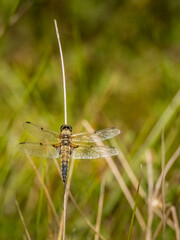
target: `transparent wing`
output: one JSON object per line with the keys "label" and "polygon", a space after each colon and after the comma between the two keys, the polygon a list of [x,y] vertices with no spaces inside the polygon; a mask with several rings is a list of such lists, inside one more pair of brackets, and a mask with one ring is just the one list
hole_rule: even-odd
{"label": "transparent wing", "polygon": [[112,127],[110,128],[108,128],[96,131],[93,133],[84,133],[76,134],[72,135],[72,140],[75,142],[94,142],[103,141],[107,139],[109,139],[119,134],[120,132],[120,130],[116,128]]}
{"label": "transparent wing", "polygon": [[22,142],[17,145],[17,150],[21,151],[26,153],[26,152],[30,155],[38,157],[47,158],[57,158],[59,157],[60,147],[54,147],[53,145],[49,144],[38,143],[30,142]]}
{"label": "transparent wing", "polygon": [[25,129],[26,130],[32,135],[38,138],[38,139],[42,139],[44,142],[45,140],[50,141],[57,142],[59,138],[59,134],[55,132],[51,131],[48,130],[40,126],[33,123],[27,121],[27,122],[24,123],[23,126]]}
{"label": "transparent wing", "polygon": [[81,146],[80,144],[80,146],[74,149],[72,153],[72,158],[77,159],[94,159],[98,158],[107,157],[113,156],[118,154],[118,150],[115,148],[111,146]]}

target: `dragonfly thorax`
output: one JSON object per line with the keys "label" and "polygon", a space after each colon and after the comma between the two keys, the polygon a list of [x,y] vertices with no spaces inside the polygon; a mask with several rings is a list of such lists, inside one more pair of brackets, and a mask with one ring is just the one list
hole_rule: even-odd
{"label": "dragonfly thorax", "polygon": [[69,146],[70,144],[70,139],[72,132],[72,127],[69,125],[62,125],[60,129],[61,131],[60,135],[61,135],[62,146]]}

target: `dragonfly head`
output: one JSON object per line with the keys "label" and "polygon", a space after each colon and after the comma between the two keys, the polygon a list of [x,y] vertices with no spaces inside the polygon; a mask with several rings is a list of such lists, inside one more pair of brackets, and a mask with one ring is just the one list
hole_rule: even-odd
{"label": "dragonfly head", "polygon": [[65,124],[63,124],[60,128],[60,132],[62,132],[64,130],[69,130],[72,134],[72,129],[71,125]]}

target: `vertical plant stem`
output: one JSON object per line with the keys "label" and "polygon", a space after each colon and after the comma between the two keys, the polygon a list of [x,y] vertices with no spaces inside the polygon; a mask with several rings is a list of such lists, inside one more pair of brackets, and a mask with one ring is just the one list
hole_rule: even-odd
{"label": "vertical plant stem", "polygon": [[[162,220],[158,225],[152,237],[152,240],[156,240],[159,233],[162,227]],[[169,216],[171,212],[170,209],[168,209],[165,216],[165,221],[167,221],[167,219]]]}
{"label": "vertical plant stem", "polygon": [[172,217],[174,222],[175,231],[176,235],[176,240],[180,240],[180,230],[178,220],[177,214],[176,210],[174,206],[171,206]]}
{"label": "vertical plant stem", "polygon": [[[63,240],[65,239],[65,235],[66,223],[66,215],[67,205],[69,194],[70,185],[72,177],[73,170],[74,166],[74,159],[72,159],[69,171],[67,183],[64,189],[64,194],[63,198],[64,196],[63,203],[63,227],[62,232],[63,236]],[[55,158],[53,159],[59,174],[62,180],[61,171],[59,165],[56,159]],[[61,230],[60,228],[59,232]]]}
{"label": "vertical plant stem", "polygon": [[[44,192],[43,188],[41,188],[40,191],[39,200],[37,213],[36,224],[36,240],[38,237],[39,226],[42,210],[43,198]],[[44,159],[43,166],[42,175],[42,179],[44,182],[45,176],[46,160],[45,161]]]}
{"label": "vertical plant stem", "polygon": [[[138,180],[129,164],[127,160],[122,152],[120,148],[119,149],[117,145],[117,148],[119,152],[119,155],[118,153],[117,157],[122,165],[131,182],[135,189],[137,189],[138,184]],[[140,186],[139,193],[140,196],[144,199],[146,199],[147,198],[146,193],[142,187],[143,186]]]}
{"label": "vertical plant stem", "polygon": [[63,207],[64,205],[63,214],[63,240],[65,240],[65,236],[66,224],[66,215],[67,201],[67,189],[65,189],[64,196],[64,202]]}
{"label": "vertical plant stem", "polygon": [[[119,170],[111,157],[107,157],[105,158],[106,160],[108,165],[115,177],[126,198],[128,202],[132,209],[134,209],[134,200],[128,188],[128,187],[125,182]],[[135,214],[140,225],[142,230],[145,231],[146,229],[146,224],[142,215],[138,207],[136,208]],[[84,120],[83,123],[84,127],[90,132],[94,131],[94,130],[88,122]],[[104,146],[103,143],[98,143],[97,141],[97,146]]]}
{"label": "vertical plant stem", "polygon": [[23,224],[26,235],[28,240],[31,240],[30,234],[29,233],[25,222],[22,214],[18,203],[17,200],[15,200],[16,206],[20,217]]}
{"label": "vertical plant stem", "polygon": [[62,211],[61,217],[59,229],[58,236],[57,240],[61,240],[63,228],[63,213]]}
{"label": "vertical plant stem", "polygon": [[96,229],[92,224],[87,218],[83,212],[78,205],[73,196],[71,193],[72,192],[69,192],[69,196],[72,202],[82,217],[86,223],[94,232],[98,234],[100,239],[105,240],[105,239],[101,234],[96,231]]}
{"label": "vertical plant stem", "polygon": [[152,204],[153,198],[152,200],[153,194],[153,175],[152,160],[152,156],[150,151],[147,151],[146,154],[147,167],[148,183],[148,220],[147,225],[146,240],[151,240],[152,236],[151,225],[152,227],[153,213],[153,209]]}
{"label": "vertical plant stem", "polygon": [[27,158],[29,161],[36,174],[37,177],[44,191],[47,198],[48,202],[51,207],[53,213],[57,224],[59,227],[59,218],[55,208],[52,201],[51,197],[45,184],[44,183],[38,170],[30,156],[26,153],[27,157]]}
{"label": "vertical plant stem", "polygon": [[139,194],[139,190],[141,182],[141,174],[140,176],[138,186],[136,193],[136,196],[134,204],[133,213],[132,214],[130,226],[128,234],[128,238],[126,239],[130,240],[131,239],[133,226],[135,215],[136,210],[138,201]]}
{"label": "vertical plant stem", "polygon": [[[164,174],[166,177],[166,175],[170,169],[173,165],[180,155],[180,146],[179,146],[170,159],[167,163],[164,170]],[[162,172],[158,179],[156,183],[154,194],[153,198],[157,198],[161,184],[162,180]]]}
{"label": "vertical plant stem", "polygon": [[[64,64],[63,55],[60,39],[60,37],[57,24],[56,20],[54,19],[55,28],[58,42],[59,47],[59,51],[60,55],[62,69],[63,81],[64,100],[64,123],[67,124],[67,109],[66,92],[66,86],[65,71]],[[65,236],[66,222],[66,213],[67,203],[67,199],[68,195],[66,185],[64,187],[64,204],[63,217],[64,215],[63,220],[63,240],[65,240]]]}
{"label": "vertical plant stem", "polygon": [[105,179],[103,178],[102,180],[100,192],[99,203],[98,207],[98,211],[96,223],[96,228],[97,234],[96,232],[94,240],[98,240],[99,239],[100,227],[101,220],[102,214],[103,205],[104,195],[105,183]]}
{"label": "vertical plant stem", "polygon": [[60,57],[61,61],[62,71],[63,78],[63,82],[64,98],[64,123],[67,124],[67,110],[66,95],[66,87],[65,72],[64,63],[62,49],[60,39],[60,37],[57,24],[56,20],[54,18],[54,21],[56,32],[58,42],[59,48]]}
{"label": "vertical plant stem", "polygon": [[[101,234],[97,232],[95,227],[92,224],[87,218],[83,212],[78,205],[74,198],[69,189],[70,189],[70,183],[72,175],[74,163],[74,159],[72,159],[72,163],[71,163],[69,172],[68,179],[66,187],[67,194],[66,199],[66,201],[68,201],[68,197],[69,197],[76,208],[86,223],[94,232],[98,234],[100,239],[105,240],[105,239]],[[55,164],[57,168],[59,175],[61,178],[62,179],[60,168],[58,163],[56,159],[54,159]],[[59,237],[58,240],[60,239]],[[64,213],[63,214],[64,216]],[[60,230],[61,232],[61,229]]]}
{"label": "vertical plant stem", "polygon": [[162,220],[163,222],[163,226],[162,239],[165,240],[165,234],[166,220],[165,213],[166,215],[165,211],[166,207],[165,202],[165,151],[164,136],[164,130],[162,130],[162,135],[161,139],[162,143],[162,158],[161,162],[162,168],[162,212],[163,216]]}

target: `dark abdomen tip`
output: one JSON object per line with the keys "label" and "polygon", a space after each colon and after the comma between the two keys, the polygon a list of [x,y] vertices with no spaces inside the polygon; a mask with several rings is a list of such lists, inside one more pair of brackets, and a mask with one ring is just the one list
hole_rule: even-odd
{"label": "dark abdomen tip", "polygon": [[62,177],[64,184],[66,184],[68,169],[69,165],[68,161],[62,161],[61,168],[62,173]]}

